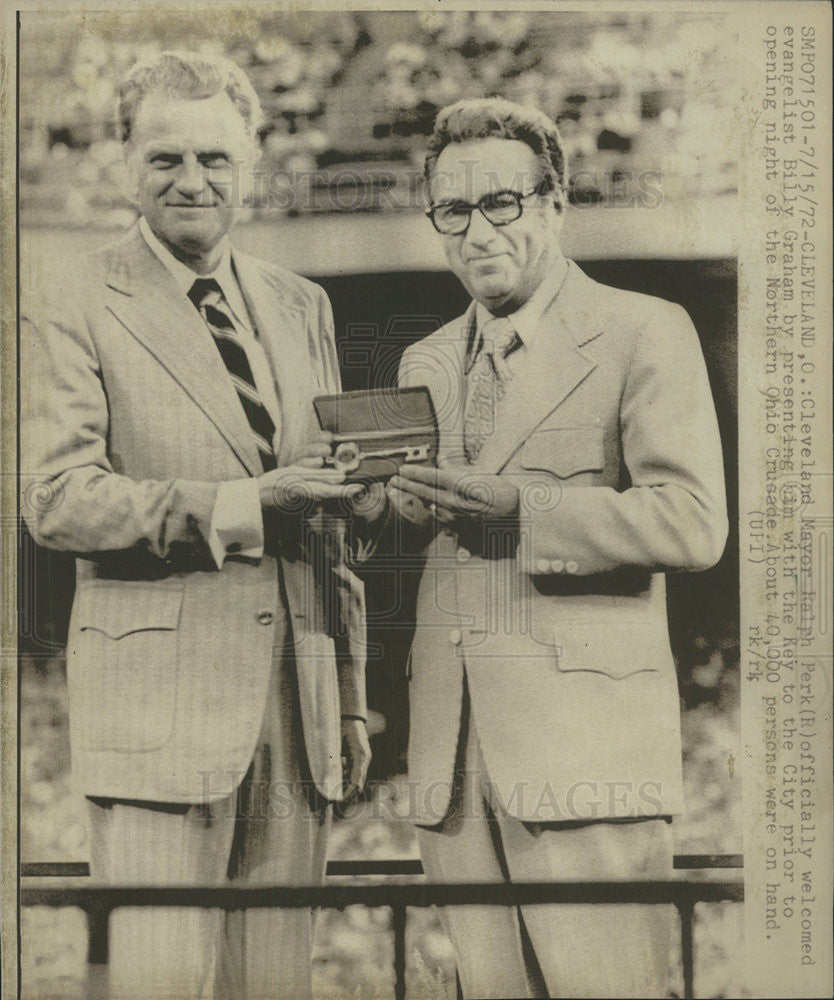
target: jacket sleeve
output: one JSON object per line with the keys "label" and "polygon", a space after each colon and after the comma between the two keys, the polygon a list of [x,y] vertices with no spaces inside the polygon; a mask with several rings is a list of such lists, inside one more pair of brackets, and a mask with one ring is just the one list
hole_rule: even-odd
{"label": "jacket sleeve", "polygon": [[630,566],[655,570],[703,570],[715,564],[722,555],[728,529],[721,448],[712,396],[697,334],[687,314],[680,307],[665,303],[646,322],[636,341],[624,386],[619,413],[621,451],[630,482],[622,492],[608,487],[563,487],[555,502],[539,505],[533,491],[521,490],[520,514],[522,529],[517,558],[528,573],[550,572],[551,561],[560,560],[578,575],[591,575]]}
{"label": "jacket sleeve", "polygon": [[64,289],[58,304],[37,309],[24,302],[21,314],[21,456],[22,512],[34,539],[42,545],[92,559],[105,560],[116,555],[122,560],[127,553],[139,560],[214,566],[206,542],[218,483],[174,479],[136,481],[115,471],[108,450],[108,398],[88,320],[73,295]]}

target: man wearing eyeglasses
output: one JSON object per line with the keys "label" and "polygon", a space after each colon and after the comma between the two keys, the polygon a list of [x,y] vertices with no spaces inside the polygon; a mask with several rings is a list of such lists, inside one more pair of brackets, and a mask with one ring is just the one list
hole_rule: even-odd
{"label": "man wearing eyeglasses", "polygon": [[[474,299],[464,316],[405,351],[400,383],[429,385],[442,429],[437,469],[405,465],[388,486],[392,503],[427,556],[418,598],[417,627],[411,655],[409,774],[425,871],[432,881],[573,881],[667,879],[672,875],[671,817],[683,811],[678,691],[666,620],[665,572],[705,570],[721,557],[727,530],[721,449],[710,389],[696,331],[682,308],[669,302],[599,285],[563,256],[559,241],[566,210],[566,168],[557,128],[543,113],[498,99],[460,102],[439,112],[426,161],[430,219],[443,242],[449,265]],[[611,905],[447,907],[442,914],[455,949],[465,997],[580,996],[665,996],[671,917],[668,906]]]}

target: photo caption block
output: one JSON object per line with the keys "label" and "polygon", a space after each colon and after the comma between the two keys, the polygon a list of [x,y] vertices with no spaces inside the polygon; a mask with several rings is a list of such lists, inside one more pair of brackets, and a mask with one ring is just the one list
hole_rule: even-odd
{"label": "photo caption block", "polygon": [[740,248],[740,483],[742,736],[744,752],[746,935],[749,987],[755,997],[830,995],[832,929],[831,742],[832,660],[831,589],[832,515],[831,418],[831,286],[830,9],[821,3],[761,4],[741,30],[745,78],[743,101],[750,130],[743,157],[741,201],[744,224]]}

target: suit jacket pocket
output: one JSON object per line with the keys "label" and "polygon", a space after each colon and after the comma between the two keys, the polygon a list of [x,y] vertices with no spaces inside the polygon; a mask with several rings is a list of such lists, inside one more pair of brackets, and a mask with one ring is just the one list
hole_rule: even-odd
{"label": "suit jacket pocket", "polygon": [[555,627],[556,662],[558,670],[563,673],[591,673],[605,676],[615,680],[622,680],[637,674],[645,675],[659,672],[671,658],[666,638],[653,625],[637,623],[582,622],[560,622]]}
{"label": "suit jacket pocket", "polygon": [[179,626],[183,597],[182,587],[145,583],[113,584],[83,589],[78,594],[74,616],[73,640],[68,651],[68,664],[73,738],[87,749],[139,752],[158,749],[170,740],[176,703]]}
{"label": "suit jacket pocket", "polygon": [[547,427],[535,431],[524,444],[521,457],[521,465],[526,469],[546,472],[560,479],[568,479],[584,473],[598,479],[604,467],[603,427],[594,425],[570,427]]}
{"label": "suit jacket pocket", "polygon": [[143,582],[139,584],[133,582],[125,583],[110,582],[106,585],[86,588],[79,592],[76,610],[78,629],[100,631],[114,640],[136,632],[177,629],[181,613],[183,593],[182,586],[159,585]]}

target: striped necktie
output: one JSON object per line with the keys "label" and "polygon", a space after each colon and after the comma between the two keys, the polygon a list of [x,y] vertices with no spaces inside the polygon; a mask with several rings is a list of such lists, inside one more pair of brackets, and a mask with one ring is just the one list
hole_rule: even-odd
{"label": "striped necktie", "polygon": [[483,325],[481,348],[468,376],[466,409],[464,419],[464,452],[469,463],[476,461],[486,439],[494,432],[497,407],[504,395],[511,375],[505,358],[520,342],[508,318],[493,318]]}
{"label": "striped necktie", "polygon": [[218,282],[212,278],[197,278],[187,295],[200,313],[212,334],[223,361],[229,373],[255,439],[264,471],[274,470],[277,464],[272,444],[275,426],[259,395],[248,359],[231,318],[226,311],[227,306]]}

